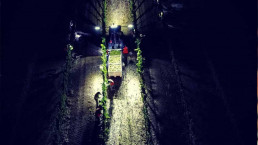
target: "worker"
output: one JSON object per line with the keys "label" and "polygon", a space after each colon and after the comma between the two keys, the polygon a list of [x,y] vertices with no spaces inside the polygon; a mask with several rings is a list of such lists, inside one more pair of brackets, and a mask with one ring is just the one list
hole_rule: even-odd
{"label": "worker", "polygon": [[100,105],[98,104],[99,102],[98,101],[100,97],[101,93],[99,92],[97,92],[94,97],[94,98],[96,102],[96,106]]}
{"label": "worker", "polygon": [[126,45],[123,49],[123,57],[125,65],[126,67],[127,63],[127,59],[128,51],[128,47]]}
{"label": "worker", "polygon": [[95,115],[97,123],[98,125],[100,122],[100,118],[102,114],[102,112],[101,112],[103,108],[100,104],[99,106],[97,106],[95,113]]}
{"label": "worker", "polygon": [[114,85],[114,81],[112,79],[108,79],[108,82],[110,86],[113,86]]}
{"label": "worker", "polygon": [[112,79],[108,79],[108,82],[111,90],[115,89],[114,88],[114,81]]}
{"label": "worker", "polygon": [[126,45],[123,49],[123,54],[128,54],[128,47]]}

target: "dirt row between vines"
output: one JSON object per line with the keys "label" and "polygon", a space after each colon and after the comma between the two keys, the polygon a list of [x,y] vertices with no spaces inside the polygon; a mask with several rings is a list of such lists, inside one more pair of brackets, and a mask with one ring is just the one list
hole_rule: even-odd
{"label": "dirt row between vines", "polygon": [[118,91],[114,95],[112,100],[112,98],[109,100],[107,105],[109,108],[111,118],[109,139],[108,139],[107,145],[130,144],[146,144],[146,132],[144,116],[142,109],[144,104],[143,103],[141,96],[139,77],[138,73],[137,73],[135,64],[129,64],[125,69],[124,74],[121,85]]}
{"label": "dirt row between vines", "polygon": [[78,59],[75,64],[71,76],[71,94],[68,99],[71,117],[70,119],[69,140],[69,144],[73,145],[88,144],[95,144],[97,136],[95,122],[95,117],[94,115],[96,107],[96,103],[94,99],[94,95],[98,92],[102,92],[102,83],[103,81],[101,72],[99,67],[102,62],[99,56],[89,57]]}

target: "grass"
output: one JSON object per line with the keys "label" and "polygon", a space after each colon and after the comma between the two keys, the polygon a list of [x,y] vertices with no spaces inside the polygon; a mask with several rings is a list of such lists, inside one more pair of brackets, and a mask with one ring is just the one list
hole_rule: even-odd
{"label": "grass", "polygon": [[111,52],[110,50],[110,55],[121,55],[121,51],[119,50],[112,50]]}

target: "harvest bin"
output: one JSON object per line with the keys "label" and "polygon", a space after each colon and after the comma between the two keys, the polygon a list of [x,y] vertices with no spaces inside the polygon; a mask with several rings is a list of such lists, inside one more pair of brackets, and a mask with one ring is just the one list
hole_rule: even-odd
{"label": "harvest bin", "polygon": [[116,76],[122,77],[122,53],[120,49],[111,49],[108,57],[108,76],[111,77],[118,77]]}

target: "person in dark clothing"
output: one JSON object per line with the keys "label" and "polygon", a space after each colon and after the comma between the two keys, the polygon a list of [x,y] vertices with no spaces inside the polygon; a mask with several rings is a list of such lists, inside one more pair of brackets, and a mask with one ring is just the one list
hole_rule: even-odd
{"label": "person in dark clothing", "polygon": [[115,90],[114,89],[114,81],[112,79],[108,79],[108,81],[111,91]]}
{"label": "person in dark clothing", "polygon": [[101,122],[101,118],[103,107],[100,105],[96,108],[95,115],[96,121],[95,119],[97,126],[99,126]]}
{"label": "person in dark clothing", "polygon": [[103,109],[101,105],[99,105],[96,109],[95,115],[98,119],[100,117],[102,113],[101,114],[102,109]]}
{"label": "person in dark clothing", "polygon": [[96,102],[96,106],[98,107],[99,106],[98,101],[98,100],[100,97],[101,93],[99,92],[97,92],[94,97],[94,98]]}

